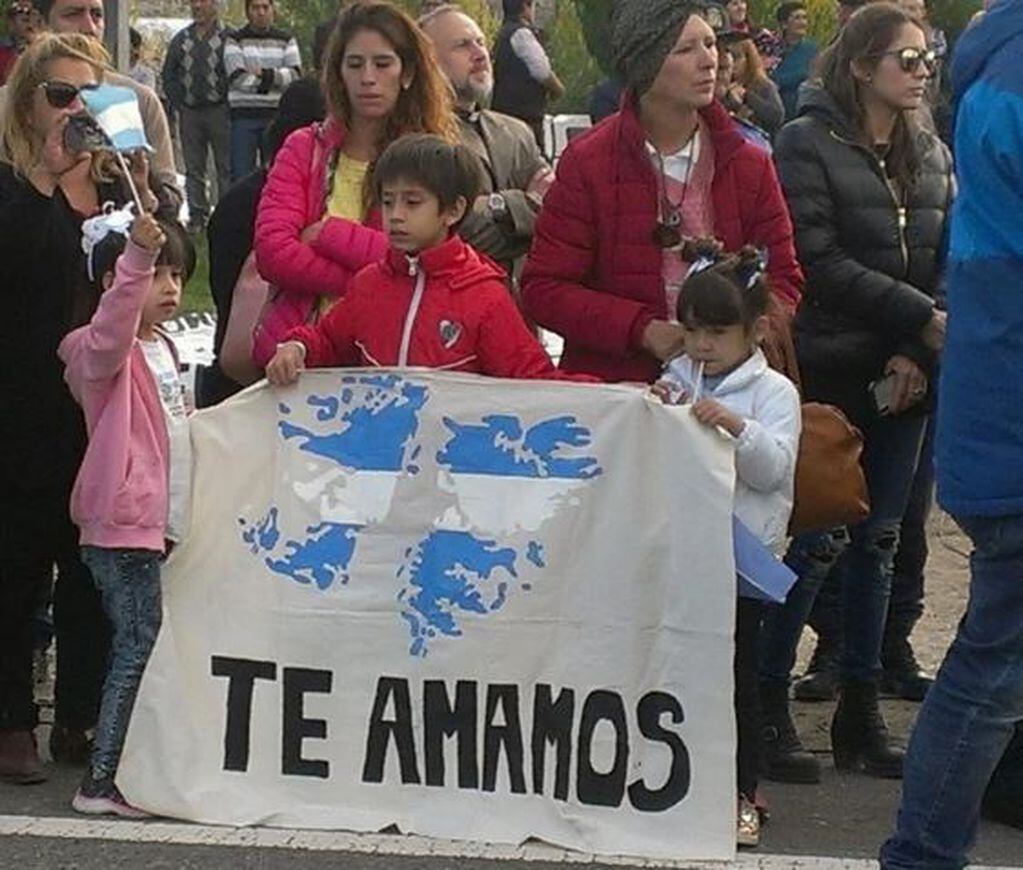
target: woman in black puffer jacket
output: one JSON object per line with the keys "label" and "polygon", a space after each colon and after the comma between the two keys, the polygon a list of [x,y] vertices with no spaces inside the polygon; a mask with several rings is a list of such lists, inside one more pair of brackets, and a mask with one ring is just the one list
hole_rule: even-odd
{"label": "woman in black puffer jacket", "polygon": [[[801,578],[786,604],[769,616],[761,665],[766,708],[768,766],[785,778],[812,779],[813,763],[801,750],[788,716],[786,688],[800,633],[818,588],[833,566],[842,589],[844,647],[840,664],[841,696],[832,726],[832,744],[837,768],[863,768],[874,776],[901,776],[902,751],[890,746],[877,703],[880,649],[900,528],[919,456],[931,382],[944,335],[944,313],[936,308],[947,220],[953,191],[951,159],[943,143],[914,124],[912,110],[919,108],[933,66],[922,29],[899,8],[882,2],[858,10],[821,62],[821,86],[806,93],[797,119],[781,130],[774,151],[796,230],[797,250],[808,280],[794,326],[805,399],[838,405],[865,434],[863,464],[871,500],[871,516],[857,527],[797,538],[786,559]],[[871,385],[885,380],[891,394],[885,411],[874,406]]]}

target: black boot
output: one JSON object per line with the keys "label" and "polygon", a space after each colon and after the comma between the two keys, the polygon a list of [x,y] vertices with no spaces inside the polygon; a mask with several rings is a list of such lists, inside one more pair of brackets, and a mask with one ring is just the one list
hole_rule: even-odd
{"label": "black boot", "polygon": [[908,638],[901,636],[897,638],[886,638],[882,653],[883,672],[880,687],[881,694],[921,703],[935,678],[923,671],[918,663]]}
{"label": "black boot", "polygon": [[904,749],[891,745],[888,730],[879,709],[877,684],[871,681],[842,681],[838,704],[831,726],[832,749],[836,769],[840,771],[862,771],[871,776],[882,778],[901,779],[904,756]]}
{"label": "black boot", "polygon": [[819,637],[805,674],[794,683],[794,696],[796,700],[807,702],[826,701],[832,700],[837,696],[839,683],[838,668],[838,649],[823,637]]}
{"label": "black boot", "polygon": [[763,771],[764,778],[778,782],[812,784],[819,782],[821,773],[818,759],[804,748],[800,741],[789,712],[788,687],[785,682],[766,681],[761,683]]}

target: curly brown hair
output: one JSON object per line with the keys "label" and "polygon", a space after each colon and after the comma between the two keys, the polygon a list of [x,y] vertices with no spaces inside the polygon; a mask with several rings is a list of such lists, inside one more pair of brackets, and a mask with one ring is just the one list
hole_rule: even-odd
{"label": "curly brown hair", "polygon": [[[341,73],[342,64],[348,44],[358,32],[368,30],[377,33],[390,44],[401,60],[404,84],[394,110],[389,117],[377,145],[378,155],[389,144],[407,133],[429,133],[438,135],[454,145],[458,140],[458,131],[453,109],[453,99],[450,86],[440,70],[431,42],[405,12],[388,2],[374,2],[370,1],[351,4],[339,17],[330,38],[324,55],[322,81],[330,115],[348,129],[352,122],[352,109]],[[367,202],[372,199],[371,171],[367,176]]]}

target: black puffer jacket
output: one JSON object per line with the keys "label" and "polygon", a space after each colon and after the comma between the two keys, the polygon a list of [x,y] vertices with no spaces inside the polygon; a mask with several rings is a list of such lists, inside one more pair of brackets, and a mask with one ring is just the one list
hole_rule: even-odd
{"label": "black puffer jacket", "polygon": [[857,390],[881,374],[889,357],[901,352],[929,370],[936,360],[917,337],[932,315],[943,265],[946,228],[953,191],[951,155],[933,134],[919,133],[921,168],[917,179],[900,200],[886,177],[881,160],[867,147],[856,142],[849,123],[827,92],[815,87],[804,94],[798,118],[784,127],[777,138],[774,154],[793,219],[798,255],[806,274],[806,285],[795,323],[796,346],[804,376],[811,382],[839,380],[846,389]]}

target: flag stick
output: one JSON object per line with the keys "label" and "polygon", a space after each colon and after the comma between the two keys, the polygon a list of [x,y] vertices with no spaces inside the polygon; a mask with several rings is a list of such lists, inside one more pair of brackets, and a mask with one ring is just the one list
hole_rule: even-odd
{"label": "flag stick", "polygon": [[127,181],[133,200],[136,206],[138,215],[142,215],[146,212],[128,165],[122,153],[115,148],[114,152],[119,165],[124,176]]}

